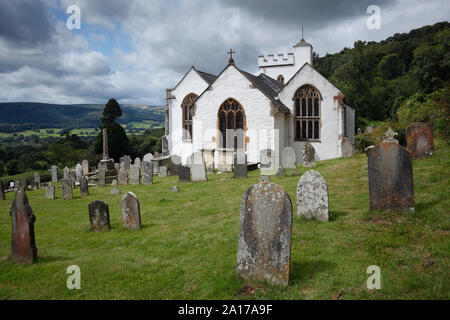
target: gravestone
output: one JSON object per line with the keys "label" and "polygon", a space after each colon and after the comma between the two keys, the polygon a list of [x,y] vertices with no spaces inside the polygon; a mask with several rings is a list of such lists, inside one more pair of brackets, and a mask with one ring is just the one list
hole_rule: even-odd
{"label": "gravestone", "polygon": [[98,168],[98,175],[97,173],[98,179],[98,186],[100,187],[104,187],[106,184],[106,168],[103,166],[102,166]]}
{"label": "gravestone", "polygon": [[51,182],[55,183],[58,182],[58,167],[54,165],[52,166],[51,167]]}
{"label": "gravestone", "polygon": [[144,161],[143,163],[142,161],[142,184],[147,185],[153,184],[153,162]]}
{"label": "gravestone", "polygon": [[4,189],[4,186],[2,180],[0,180],[0,200],[6,200]]}
{"label": "gravestone", "polygon": [[181,167],[182,163],[181,157],[177,155],[172,155],[169,159],[168,168],[170,175],[178,175],[179,173],[179,168]]}
{"label": "gravestone", "polygon": [[303,165],[307,167],[312,166],[313,166],[315,157],[315,150],[314,148],[309,141],[305,141],[307,142],[304,142],[301,148],[302,157]]}
{"label": "gravestone", "polygon": [[297,187],[297,216],[311,220],[328,221],[329,219],[329,203],[328,188],[325,180],[316,170],[310,170],[305,173],[302,176],[299,180]]}
{"label": "gravestone", "polygon": [[91,202],[88,206],[89,212],[89,217],[91,226],[91,230],[95,232],[106,231],[110,230],[110,226],[109,209],[108,204],[100,200],[96,200]]}
{"label": "gravestone", "polygon": [[37,250],[35,242],[34,227],[34,223],[36,219],[28,202],[28,199],[26,193],[23,189],[19,189],[16,193],[10,212],[10,215],[12,219],[12,230],[11,253],[13,260],[28,263],[33,263],[37,261]]}
{"label": "gravestone", "polygon": [[167,166],[160,166],[159,169],[158,176],[161,177],[167,177],[168,175],[168,170]]}
{"label": "gravestone", "polygon": [[118,184],[117,180],[114,179],[111,184],[110,194],[120,194],[120,189],[118,188]]}
{"label": "gravestone", "polygon": [[202,153],[200,152],[194,152],[191,156],[191,167],[190,169],[192,177],[192,181],[194,182],[203,181],[207,181],[206,168],[206,166],[204,158]]}
{"label": "gravestone", "polygon": [[123,162],[125,165],[125,170],[128,171],[130,170],[131,164],[131,157],[129,155],[125,155],[120,159],[123,159],[119,162]]}
{"label": "gravestone", "polygon": [[73,193],[72,182],[70,179],[66,179],[64,178],[62,179],[61,180],[62,194],[62,198],[65,200],[69,200],[73,199]]}
{"label": "gravestone", "polygon": [[24,188],[26,191],[28,188],[27,180],[24,176],[24,178],[21,178],[20,181],[20,186]]}
{"label": "gravestone", "polygon": [[342,157],[349,157],[353,156],[354,151],[353,144],[350,138],[346,137],[345,137],[342,139],[341,146]]}
{"label": "gravestone", "polygon": [[63,179],[70,179],[70,171],[68,167],[66,166],[63,170]]}
{"label": "gravestone", "polygon": [[287,169],[295,169],[296,167],[296,156],[294,148],[289,146],[284,148],[283,147],[282,154],[282,159],[281,157],[282,163],[282,168]]}
{"label": "gravestone", "polygon": [[80,182],[80,180],[83,175],[83,170],[81,164],[77,164],[75,168],[76,181]]}
{"label": "gravestone", "polygon": [[38,190],[39,188],[38,182],[34,180],[32,181],[31,182],[31,189],[34,190]]}
{"label": "gravestone", "polygon": [[77,179],[75,170],[73,169],[69,171],[69,177],[71,181],[72,179],[73,185]]}
{"label": "gravestone", "polygon": [[152,162],[154,158],[152,154],[150,153],[146,153],[148,154],[145,154],[142,161],[145,162]]}
{"label": "gravestone", "polygon": [[54,200],[55,198],[55,189],[54,185],[50,182],[45,188],[45,196],[47,200]]}
{"label": "gravestone", "polygon": [[127,192],[122,198],[121,205],[122,213],[122,217],[123,227],[130,230],[137,230],[141,229],[141,224],[140,205],[138,200],[135,194],[131,192]]}
{"label": "gravestone", "polygon": [[40,173],[36,171],[35,173],[34,171],[34,181],[36,181],[38,188],[39,190],[41,183]]}
{"label": "gravestone", "polygon": [[136,157],[134,161],[134,165],[140,167],[138,168],[142,168],[142,163],[140,158],[138,157]]}
{"label": "gravestone", "polygon": [[83,175],[88,175],[89,173],[89,164],[88,160],[84,159],[82,162],[82,171]]}
{"label": "gravestone", "polygon": [[179,169],[179,182],[189,182],[191,181],[190,176],[190,168],[185,166],[181,166]]}
{"label": "gravestone", "polygon": [[115,170],[119,170],[120,168],[120,163],[114,163],[114,168]]}
{"label": "gravestone", "polygon": [[118,184],[121,185],[127,185],[128,183],[128,173],[126,169],[125,168],[125,163],[122,162],[120,165],[120,167],[118,173]]}
{"label": "gravestone", "polygon": [[80,194],[82,197],[87,196],[89,195],[88,184],[88,177],[86,176],[81,176],[80,179]]}
{"label": "gravestone", "polygon": [[280,167],[280,169],[279,167],[276,174],[278,174],[276,175],[280,177],[284,177],[286,176],[284,168]]}
{"label": "gravestone", "polygon": [[136,166],[137,165],[132,165],[130,169],[130,184],[133,185],[138,185],[140,182],[140,167]]}
{"label": "gravestone", "polygon": [[269,149],[262,149],[264,150],[260,150],[260,167],[267,168],[271,166],[273,150]]}
{"label": "gravestone", "polygon": [[395,142],[389,142],[369,147],[366,150],[368,158],[369,189],[370,203],[370,210],[400,210],[406,212],[410,210],[414,207],[414,193],[413,176],[411,156],[408,151]]}
{"label": "gravestone", "polygon": [[244,151],[239,151],[234,153],[233,161],[234,163],[234,178],[247,178],[247,156]]}
{"label": "gravestone", "polygon": [[287,285],[289,280],[292,225],[292,204],[288,194],[279,186],[269,182],[268,176],[262,176],[259,183],[250,187],[245,193],[241,202],[240,223],[236,271],[238,276],[250,280],[266,281],[273,284]]}
{"label": "gravestone", "polygon": [[422,122],[416,122],[410,124],[407,128],[405,132],[407,147],[408,151],[413,159],[432,155],[435,151],[434,146],[434,142],[433,133],[430,127],[426,124]]}
{"label": "gravestone", "polygon": [[373,133],[374,128],[371,126],[367,126],[365,130],[365,132],[370,134]]}

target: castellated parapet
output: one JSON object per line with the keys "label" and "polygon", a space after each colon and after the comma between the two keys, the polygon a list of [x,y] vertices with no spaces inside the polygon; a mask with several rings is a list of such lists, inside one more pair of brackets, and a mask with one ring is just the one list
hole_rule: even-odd
{"label": "castellated parapet", "polygon": [[289,52],[286,56],[282,53],[276,55],[270,54],[266,56],[262,55],[258,57],[258,67],[260,68],[272,66],[285,66],[289,65],[290,66],[294,65],[294,54]]}

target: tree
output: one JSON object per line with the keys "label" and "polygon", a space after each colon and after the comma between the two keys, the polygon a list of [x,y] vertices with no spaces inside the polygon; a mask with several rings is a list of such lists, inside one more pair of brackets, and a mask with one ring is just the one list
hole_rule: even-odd
{"label": "tree", "polygon": [[112,125],[115,121],[118,118],[122,116],[122,112],[120,106],[116,100],[112,98],[108,100],[107,104],[105,106],[103,113],[102,123],[108,125]]}

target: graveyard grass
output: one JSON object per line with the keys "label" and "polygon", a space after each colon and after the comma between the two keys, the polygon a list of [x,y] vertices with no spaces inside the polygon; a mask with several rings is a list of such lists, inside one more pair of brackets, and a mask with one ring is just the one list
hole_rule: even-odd
{"label": "graveyard grass", "polygon": [[[323,175],[329,185],[331,221],[327,223],[306,221],[296,217],[296,188],[299,177],[271,177],[271,181],[280,185],[290,194],[294,209],[290,281],[287,287],[245,282],[236,279],[236,262],[241,198],[247,188],[258,181],[259,171],[249,172],[249,179],[233,180],[231,174],[209,175],[209,182],[178,184],[178,177],[154,178],[154,184],[149,186],[121,186],[122,195],[109,195],[110,187],[90,188],[90,197],[80,199],[79,188],[74,193],[74,199],[63,201],[58,187],[56,200],[45,200],[45,190],[27,192],[29,201],[36,216],[35,230],[39,261],[33,265],[16,264],[10,257],[11,223],[9,212],[14,193],[7,193],[7,200],[0,203],[0,299],[450,299],[449,187],[450,147],[436,140],[436,153],[433,157],[413,160],[416,212],[408,214],[397,212],[369,212],[368,179],[365,154],[349,158],[319,162],[315,169]],[[139,231],[129,231],[122,228],[120,202],[125,191],[133,191],[140,200],[143,229]],[[111,228],[110,232],[94,233],[89,229],[88,202],[98,199],[109,203]],[[371,265],[378,265],[381,270],[382,290],[368,290],[366,268]],[[71,265],[78,265],[81,269],[81,290],[68,290],[66,268]],[[179,185],[180,193],[170,192],[171,185]],[[299,171],[303,173],[308,170],[299,165]]]}

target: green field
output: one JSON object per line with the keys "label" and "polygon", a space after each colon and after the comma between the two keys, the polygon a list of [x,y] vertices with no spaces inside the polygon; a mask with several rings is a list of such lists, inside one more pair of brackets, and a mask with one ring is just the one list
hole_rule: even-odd
{"label": "green field", "polygon": [[[211,175],[206,183],[178,184],[177,177],[155,178],[152,186],[121,186],[122,192],[133,191],[140,200],[143,230],[131,232],[121,226],[120,195],[109,195],[109,188],[90,188],[89,198],[80,198],[78,188],[74,194],[74,200],[63,202],[59,188],[56,200],[44,200],[44,191],[28,191],[28,198],[36,217],[35,229],[38,252],[38,263],[31,265],[16,264],[10,257],[11,219],[8,214],[14,194],[9,192],[0,205],[0,299],[337,299],[450,299],[449,185],[450,147],[438,143],[434,157],[414,161],[415,212],[410,214],[369,212],[368,181],[365,155],[358,155],[352,158],[322,161],[314,168],[324,176],[329,186],[331,221],[327,223],[305,221],[294,216],[293,225],[290,284],[285,287],[237,281],[235,272],[241,198],[247,188],[258,181],[258,171],[249,172],[249,179],[234,180],[230,174]],[[94,233],[89,230],[88,203],[97,199],[105,200],[109,205],[112,230],[108,232]],[[381,267],[382,290],[366,289],[367,269],[371,264]],[[296,188],[298,177],[271,177],[271,181],[282,186],[289,193],[296,213]],[[78,265],[81,269],[81,290],[68,290],[66,268],[71,265]],[[171,186],[177,184],[180,189],[179,193],[170,192]],[[302,167],[298,168],[302,174],[307,170]]]}

